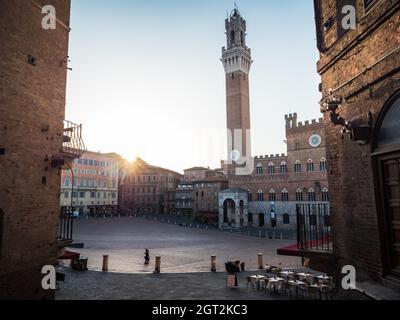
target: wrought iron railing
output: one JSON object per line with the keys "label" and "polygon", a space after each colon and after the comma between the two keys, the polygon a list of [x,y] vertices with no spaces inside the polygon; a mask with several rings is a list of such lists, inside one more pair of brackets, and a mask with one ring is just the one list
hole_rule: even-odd
{"label": "wrought iron railing", "polygon": [[81,157],[85,150],[85,146],[82,137],[82,125],[78,125],[64,119],[63,141],[62,152],[70,156],[75,159]]}
{"label": "wrought iron railing", "polygon": [[332,252],[332,242],[329,202],[307,202],[305,203],[298,203],[296,207],[297,215],[297,234],[298,250],[310,250]]}
{"label": "wrought iron railing", "polygon": [[59,221],[58,234],[58,238],[59,242],[72,241],[73,227],[74,212],[74,208],[72,207],[61,207]]}

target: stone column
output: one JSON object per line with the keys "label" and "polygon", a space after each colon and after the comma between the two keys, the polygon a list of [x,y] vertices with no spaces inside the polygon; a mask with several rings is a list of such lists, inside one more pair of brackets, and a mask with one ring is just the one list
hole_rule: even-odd
{"label": "stone column", "polygon": [[249,223],[248,220],[248,207],[246,204],[243,209],[244,221],[244,227],[248,227]]}
{"label": "stone column", "polygon": [[240,218],[240,206],[237,206],[236,204],[236,213],[235,211],[236,217],[236,227],[239,228],[241,227]]}

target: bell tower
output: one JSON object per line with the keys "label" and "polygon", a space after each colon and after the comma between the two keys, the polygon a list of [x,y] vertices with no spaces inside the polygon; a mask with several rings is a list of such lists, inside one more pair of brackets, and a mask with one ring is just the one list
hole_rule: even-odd
{"label": "bell tower", "polygon": [[226,102],[227,118],[228,140],[228,161],[234,161],[240,163],[239,159],[244,159],[251,156],[250,133],[249,79],[250,68],[252,63],[251,54],[251,50],[246,45],[246,22],[236,7],[231,13],[229,18],[225,19],[225,25],[227,42],[226,47],[222,47],[222,56],[221,60],[225,69],[226,85]]}

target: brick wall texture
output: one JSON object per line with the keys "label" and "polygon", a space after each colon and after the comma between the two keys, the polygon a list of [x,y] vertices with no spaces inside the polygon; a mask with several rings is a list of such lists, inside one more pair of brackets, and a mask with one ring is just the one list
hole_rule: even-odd
{"label": "brick wall texture", "polygon": [[[399,75],[400,53],[392,54],[374,66],[369,68],[400,45],[400,2],[395,0],[375,1],[368,11],[364,11],[364,1],[328,1],[315,1],[317,12],[317,31],[319,35],[319,45],[323,52],[318,63],[318,71],[322,78],[323,97],[327,96],[330,89],[340,88],[333,94],[347,99],[338,111],[341,117],[360,125],[366,125],[368,121],[367,114],[372,113],[374,129],[385,103],[400,89]],[[374,167],[373,142],[362,145],[350,139],[348,134],[342,135],[342,127],[332,125],[327,111],[324,115],[327,156],[329,171],[328,177],[330,193],[332,221],[334,229],[334,254],[338,262],[337,270],[347,263],[356,266],[360,278],[366,276],[379,279],[384,275],[384,263],[380,239],[379,220],[383,212],[377,206],[376,193],[378,189],[374,175],[376,171]],[[357,13],[357,28],[343,33],[338,31],[340,21],[336,21],[330,30],[323,30],[323,23],[335,15],[340,5],[356,3]]]}
{"label": "brick wall texture", "polygon": [[[0,299],[45,299],[53,297],[53,292],[41,290],[41,270],[42,266],[54,263],[57,255],[57,227],[59,210],[60,170],[51,166],[51,157],[58,154],[62,145],[63,122],[65,107],[66,77],[67,69],[61,62],[67,55],[68,49],[70,0],[27,1],[21,0],[10,1],[0,0],[0,147],[4,154],[0,156],[0,209],[3,213],[2,229],[0,231]],[[42,30],[42,18],[41,7],[49,4],[55,6],[58,21],[56,30]],[[36,57],[36,67],[28,63],[28,54]]]}

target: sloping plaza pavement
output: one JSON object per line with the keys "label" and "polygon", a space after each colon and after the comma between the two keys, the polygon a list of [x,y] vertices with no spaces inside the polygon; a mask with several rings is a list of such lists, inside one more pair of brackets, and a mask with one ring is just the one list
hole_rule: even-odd
{"label": "sloping plaza pavement", "polygon": [[[81,299],[85,300],[106,299],[224,299],[230,300],[243,299],[257,300],[262,299],[283,299],[278,296],[272,296],[264,292],[247,290],[247,274],[258,274],[258,271],[241,273],[238,276],[239,289],[226,289],[226,276],[224,262],[238,260],[245,262],[246,270],[257,269],[257,253],[264,253],[264,264],[277,265],[281,262],[284,267],[297,268],[301,266],[300,258],[280,256],[275,252],[278,247],[292,244],[293,240],[274,240],[218,231],[185,227],[138,218],[122,217],[124,218],[93,218],[76,220],[74,224],[74,242],[84,244],[84,249],[68,248],[88,258],[89,271],[83,272],[71,270],[68,265],[60,268],[66,275],[65,283],[60,282],[55,299]],[[161,256],[161,273],[153,275],[155,256]],[[103,255],[109,255],[109,273],[101,272]],[[143,266],[144,248],[149,248],[151,256],[150,266]],[[210,256],[217,255],[217,273],[210,272]]]}
{"label": "sloping plaza pavement", "polygon": [[[56,295],[56,300],[230,300],[274,300],[293,299],[287,295],[271,294],[265,291],[251,290],[247,288],[247,275],[263,274],[257,268],[257,253],[264,253],[264,264],[277,265],[281,263],[284,268],[294,270],[302,270],[300,258],[280,256],[276,255],[276,249],[294,243],[289,240],[274,240],[220,231],[213,229],[206,230],[186,227],[138,218],[91,218],[76,220],[74,224],[74,239],[76,243],[84,243],[84,249],[70,249],[88,258],[89,271],[74,271],[67,264],[59,266],[59,270],[66,275],[65,282],[60,282]],[[238,274],[238,288],[226,288],[226,275],[224,262],[238,260],[245,262],[247,271]],[[161,274],[153,274],[154,266],[154,257],[157,255],[161,256]],[[101,272],[102,255],[109,255],[109,272]],[[217,257],[217,273],[210,272],[210,257],[214,253]],[[149,248],[151,256],[150,266],[143,266],[144,248]],[[364,299],[359,293],[350,292],[341,297],[347,299]]]}
{"label": "sloping plaza pavement", "polygon": [[238,274],[238,288],[226,288],[226,274],[221,272],[215,273],[208,272],[192,273],[146,274],[104,273],[96,271],[78,272],[65,267],[63,270],[66,274],[66,279],[65,283],[60,283],[60,287],[56,294],[56,300],[257,300],[288,299],[288,296],[282,296],[275,294],[271,295],[267,291],[262,291],[247,289],[247,283],[246,276],[249,274],[257,274],[257,272],[244,273]]}

